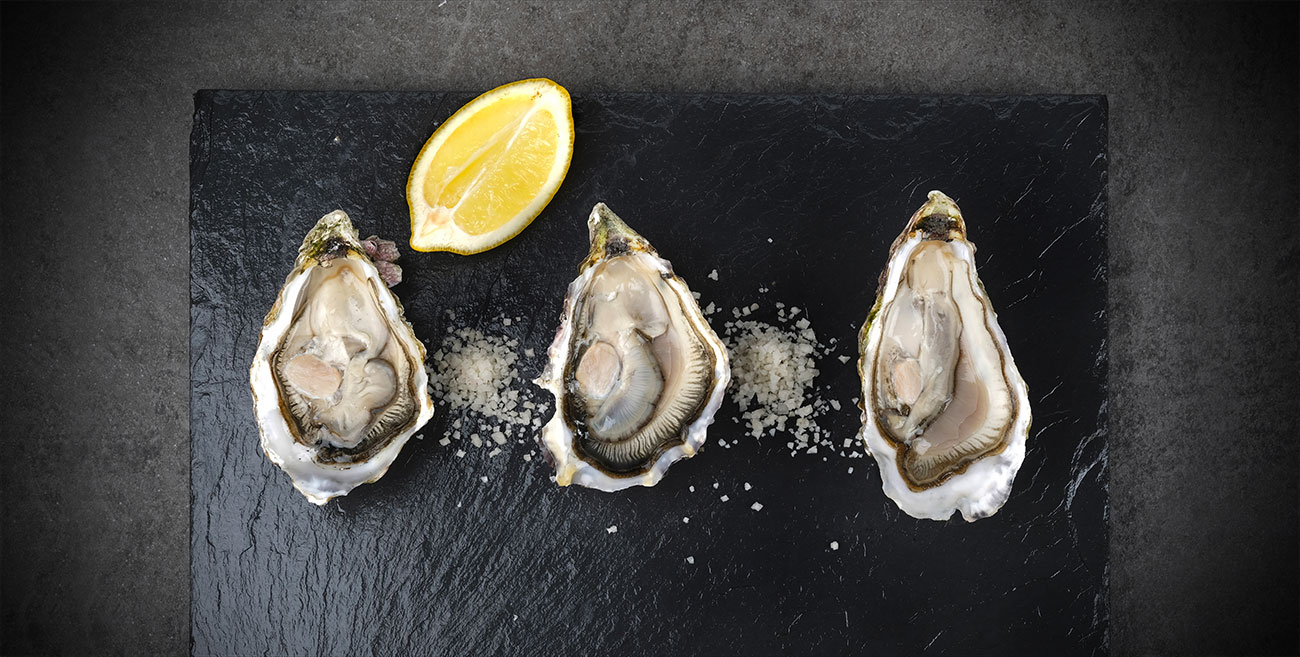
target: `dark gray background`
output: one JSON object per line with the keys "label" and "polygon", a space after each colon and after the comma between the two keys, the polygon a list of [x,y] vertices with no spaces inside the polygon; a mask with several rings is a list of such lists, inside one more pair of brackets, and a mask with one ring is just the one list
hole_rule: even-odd
{"label": "dark gray background", "polygon": [[659,91],[1107,94],[1110,104],[1110,452],[1112,649],[1116,653],[1295,653],[1299,648],[1297,508],[1299,313],[1297,5],[1112,5],[757,3],[497,3],[450,0],[425,4],[3,5],[0,158],[3,314],[2,561],[3,653],[182,653],[188,649],[188,144],[193,92],[200,88],[475,90],[535,74],[554,77],[576,91],[654,90]]}

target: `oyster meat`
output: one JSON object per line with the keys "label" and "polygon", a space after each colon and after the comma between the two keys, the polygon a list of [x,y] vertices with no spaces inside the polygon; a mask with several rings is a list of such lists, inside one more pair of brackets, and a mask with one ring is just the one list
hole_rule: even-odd
{"label": "oyster meat", "polygon": [[[427,388],[424,347],[405,320],[402,307],[368,254],[346,213],[337,210],[321,218],[302,243],[296,263],[265,321],[249,376],[262,447],[268,457],[291,477],[294,487],[317,505],[381,478],[411,435],[432,417],[433,409]],[[395,268],[391,263],[379,262],[390,276]]]}
{"label": "oyster meat", "polygon": [[602,203],[595,206],[588,220],[591,249],[565,299],[562,322],[549,351],[549,364],[536,383],[550,391],[556,398],[555,414],[542,430],[540,442],[561,486],[573,483],[612,492],[635,485],[654,486],[674,461],[694,455],[706,439],[706,431],[721,403],[731,376],[726,348],[709,325],[687,285],[645,239],[632,230]]}
{"label": "oyster meat", "polygon": [[877,299],[860,336],[863,421],[862,437],[880,467],[883,490],[901,509],[913,517],[944,520],[959,510],[968,522],[994,514],[1005,502],[1023,458],[1031,417],[1026,384],[1017,369],[995,313],[975,269],[974,245],[967,241],[964,220],[957,205],[941,192],[933,191],[892,246],[889,263],[880,278]]}

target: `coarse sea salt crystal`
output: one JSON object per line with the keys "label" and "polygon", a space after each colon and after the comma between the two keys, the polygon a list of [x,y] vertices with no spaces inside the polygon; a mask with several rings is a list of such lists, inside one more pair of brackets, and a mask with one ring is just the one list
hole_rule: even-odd
{"label": "coarse sea salt crystal", "polygon": [[830,546],[831,550],[837,550],[839,549],[839,545],[837,541],[831,541]]}
{"label": "coarse sea salt crystal", "polygon": [[616,525],[611,525],[610,527],[606,528],[607,533],[610,534],[617,533],[618,529]]}
{"label": "coarse sea salt crystal", "polygon": [[[781,434],[794,440],[785,440],[793,456],[799,453],[815,453],[814,447],[829,435],[817,421],[833,407],[828,400],[819,395],[814,382],[819,373],[816,362],[817,356],[830,354],[829,348],[817,342],[810,320],[805,317],[790,325],[795,320],[782,317],[778,326],[748,319],[725,323],[726,341],[731,358],[733,378],[733,397],[742,411],[733,421],[746,426],[746,432],[756,438]],[[790,318],[799,312],[799,308],[792,308]],[[744,308],[757,308],[756,303]],[[785,305],[777,301],[778,308]]]}
{"label": "coarse sea salt crystal", "polygon": [[[525,385],[516,366],[518,340],[485,333],[473,328],[463,327],[449,331],[442,343],[429,358],[430,390],[439,403],[460,414],[451,425],[476,448],[502,446],[512,438],[521,439],[532,436],[549,408],[545,401],[533,402],[545,394]],[[506,326],[523,319],[503,318],[501,323]],[[454,318],[455,312],[448,312],[448,316]],[[532,349],[524,351],[531,357]]]}
{"label": "coarse sea salt crystal", "polygon": [[760,511],[763,509],[763,505],[759,502],[755,502],[751,507],[754,511]]}

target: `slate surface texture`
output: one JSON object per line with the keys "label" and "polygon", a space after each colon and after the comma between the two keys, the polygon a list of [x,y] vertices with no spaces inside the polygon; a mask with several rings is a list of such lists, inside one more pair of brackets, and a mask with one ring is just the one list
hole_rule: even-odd
{"label": "slate surface texture", "polygon": [[[1107,104],[1096,96],[1015,97],[576,95],[576,151],[567,180],[544,214],[519,237],[483,255],[416,254],[406,246],[405,176],[423,140],[472,94],[222,92],[199,92],[191,144],[192,636],[194,654],[519,653],[717,654],[914,652],[1099,654],[1107,652],[1106,246]],[[744,436],[734,401],[725,403],[699,456],[676,465],[658,487],[615,494],[555,486],[533,443],[510,444],[501,455],[437,444],[456,415],[443,407],[382,480],[320,508],[307,503],[259,450],[246,375],[262,321],[305,233],[322,214],[342,207],[363,231],[398,238],[407,278],[396,288],[418,336],[435,349],[450,328],[465,325],[518,339],[524,378],[538,374],[559,315],[564,290],[586,250],[585,218],[593,202],[604,201],[651,241],[703,298],[727,310],[710,319],[720,333],[732,307],[760,303],[752,318],[775,323],[775,302],[802,307],[821,341],[837,347],[819,361],[818,395],[839,400],[845,409],[821,421],[836,437],[851,438],[858,428],[856,371],[836,356],[856,355],[855,334],[871,304],[889,244],[931,188],[954,195],[966,215],[981,273],[1030,390],[1035,419],[1027,456],[1011,499],[997,516],[976,523],[917,521],[899,512],[882,493],[874,461],[833,451],[790,457],[784,437]],[[525,317],[507,328],[501,316]]]}

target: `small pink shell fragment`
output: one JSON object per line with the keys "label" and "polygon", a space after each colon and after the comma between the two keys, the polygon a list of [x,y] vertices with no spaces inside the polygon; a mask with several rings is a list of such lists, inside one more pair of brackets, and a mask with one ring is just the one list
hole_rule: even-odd
{"label": "small pink shell fragment", "polygon": [[394,263],[382,260],[375,260],[374,264],[381,277],[390,288],[400,283],[402,279],[402,271],[400,267]]}
{"label": "small pink shell fragment", "polygon": [[377,261],[394,262],[399,258],[399,254],[395,241],[381,239],[377,236],[371,236],[361,243],[367,255],[373,260]]}

